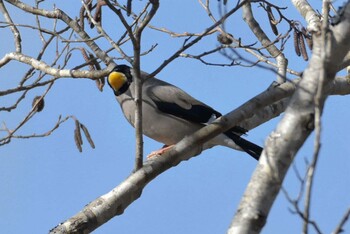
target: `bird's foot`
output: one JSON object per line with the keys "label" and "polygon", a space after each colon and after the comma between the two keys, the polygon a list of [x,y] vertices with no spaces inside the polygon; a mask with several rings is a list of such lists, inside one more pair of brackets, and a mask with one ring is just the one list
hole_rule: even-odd
{"label": "bird's foot", "polygon": [[147,159],[149,159],[155,156],[160,155],[161,155],[168,150],[174,146],[175,145],[171,145],[169,146],[165,146],[162,148],[158,150],[151,152],[147,157]]}

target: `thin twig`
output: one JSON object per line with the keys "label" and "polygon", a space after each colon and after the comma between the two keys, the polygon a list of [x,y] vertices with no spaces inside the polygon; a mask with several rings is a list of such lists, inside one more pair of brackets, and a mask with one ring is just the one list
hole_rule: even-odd
{"label": "thin twig", "polygon": [[236,5],[237,6],[232,9],[226,14],[219,19],[221,20],[219,20],[194,39],[191,41],[185,44],[179,49],[175,52],[158,67],[158,68],[148,75],[148,78],[156,76],[159,72],[165,68],[168,64],[174,60],[179,57],[180,54],[197,43],[198,42],[209,33],[211,33],[213,29],[214,29],[225,21],[229,16],[233,14],[244,5],[247,1],[243,1]]}
{"label": "thin twig", "polygon": [[0,10],[4,16],[5,19],[9,24],[14,37],[15,46],[16,50],[16,52],[20,53],[22,52],[21,37],[20,33],[16,26],[14,24],[11,17],[6,8],[3,2],[4,1],[0,1]]}
{"label": "thin twig", "polygon": [[[328,43],[328,37],[327,39],[328,31],[328,21],[324,20],[322,24],[322,29],[321,34],[323,46],[322,44],[323,51],[322,49],[321,55],[322,61],[324,66],[322,66],[323,70],[320,74],[317,91],[314,102],[315,102],[315,115],[314,119],[315,123],[315,134],[314,149],[313,158],[309,168],[308,169],[308,174],[306,184],[305,205],[304,210],[304,214],[305,220],[303,226],[303,233],[308,234],[308,224],[307,220],[309,220],[310,216],[311,197],[312,191],[312,187],[314,179],[316,166],[318,161],[321,144],[321,132],[322,128],[321,123],[321,111],[322,107],[321,106],[323,102],[324,96],[323,88],[324,80],[326,77],[325,63],[326,64],[327,51],[326,47]],[[329,0],[323,0],[323,15],[324,19],[327,19],[329,14]]]}
{"label": "thin twig", "polygon": [[34,116],[36,112],[37,108],[38,105],[41,99],[43,99],[51,88],[54,83],[53,81],[52,83],[50,83],[48,87],[44,93],[35,105],[34,104],[32,108],[30,111],[24,118],[17,126],[15,129],[8,131],[8,135],[0,140],[0,146],[6,144],[8,144],[16,131],[17,131]]}
{"label": "thin twig", "polygon": [[[135,166],[134,171],[139,170],[143,165],[143,135],[142,112],[142,86],[140,61],[141,45],[141,36],[144,29],[151,20],[155,15],[159,6],[159,0],[151,0],[151,9],[149,13],[146,17],[140,24],[140,25],[136,30],[135,35],[135,39],[133,42],[134,56],[134,60],[133,65],[135,77],[135,99],[134,99],[136,107],[135,112],[135,125],[136,143]],[[146,5],[145,9],[148,7]]]}
{"label": "thin twig", "polygon": [[350,209],[349,207],[343,216],[340,222],[337,226],[335,230],[331,233],[334,234],[339,234],[343,232],[344,230],[343,231],[343,226],[345,225],[348,220],[350,216]]}

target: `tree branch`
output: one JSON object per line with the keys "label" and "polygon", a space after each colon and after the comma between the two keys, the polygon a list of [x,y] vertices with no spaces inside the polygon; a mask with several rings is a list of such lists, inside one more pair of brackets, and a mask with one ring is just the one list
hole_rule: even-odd
{"label": "tree branch", "polygon": [[64,77],[69,78],[73,77],[74,78],[88,78],[95,79],[103,77],[107,75],[112,69],[112,65],[107,68],[99,71],[93,71],[84,70],[86,71],[81,70],[59,69],[54,68],[51,66],[42,61],[40,61],[34,58],[20,53],[14,52],[5,55],[0,61],[0,67],[2,67],[12,60],[15,60],[26,64],[31,66],[36,69],[44,72],[57,78]]}
{"label": "tree branch", "polygon": [[5,19],[8,23],[9,24],[14,37],[15,47],[16,48],[16,52],[20,53],[22,52],[21,37],[20,33],[16,26],[14,24],[2,0],[0,2],[0,10],[4,16]]}
{"label": "tree branch", "polygon": [[[159,157],[154,157],[150,160],[146,161],[140,169],[131,175],[115,188],[107,194],[103,195],[90,203],[80,212],[61,224],[54,228],[50,233],[70,233],[74,231],[82,232],[84,231],[91,232],[116,215],[121,215],[128,206],[137,199],[138,199],[146,185],[165,171],[177,165],[182,161],[187,160],[196,155],[200,152],[203,144],[220,133],[240,124],[245,120],[247,124],[244,126],[249,126],[250,118],[260,111],[264,107],[267,109],[276,102],[290,96],[295,91],[295,84],[287,82],[280,85],[273,85],[268,89],[247,102],[235,110],[220,118],[192,135],[185,138],[168,151]],[[350,84],[347,84],[347,92],[350,92]],[[346,82],[342,83],[340,81],[339,87]],[[339,89],[328,88],[332,90],[337,90]]]}
{"label": "tree branch", "polygon": [[99,47],[93,40],[89,40],[90,38],[88,34],[81,28],[77,21],[76,21],[72,19],[60,9],[56,9],[52,11],[49,11],[38,8],[35,8],[22,2],[18,0],[4,0],[7,2],[27,12],[31,13],[35,15],[39,15],[43,16],[47,18],[56,19],[60,19],[76,32],[85,42],[96,55],[96,56],[104,62],[107,66],[111,64],[113,65],[113,67],[116,65],[110,57],[102,50]]}
{"label": "tree branch", "polygon": [[307,27],[310,32],[319,32],[321,27],[320,18],[318,14],[317,13],[306,0],[292,0],[292,2],[297,9],[300,13],[305,19],[308,25]]}
{"label": "tree branch", "polygon": [[[317,92],[319,82],[319,78],[324,69],[326,76],[323,86],[329,85],[333,80],[337,68],[336,64],[342,62],[344,57],[350,48],[350,42],[348,39],[350,36],[350,3],[347,3],[345,12],[339,24],[331,29],[332,37],[327,43],[327,51],[324,50],[322,40],[319,35],[315,36],[313,54],[308,67],[303,74],[303,78],[294,94],[282,120],[266,140],[265,147],[257,167],[249,183],[228,231],[230,234],[235,233],[259,233],[262,228],[265,224],[270,209],[280,189],[286,173],[295,155],[313,129],[314,125],[314,113],[315,107],[314,98]],[[320,105],[321,111],[327,95],[324,92]],[[322,53],[326,53],[325,65],[324,67]]]}
{"label": "tree branch", "polygon": [[242,6],[243,12],[243,18],[246,22],[252,31],[264,47],[270,54],[272,57],[276,58],[277,64],[277,83],[281,83],[285,82],[286,78],[286,73],[288,62],[284,55],[282,51],[281,51],[275,46],[264,32],[260,27],[258,23],[254,18],[252,11],[250,2],[247,3]]}
{"label": "tree branch", "polygon": [[[320,75],[319,82],[316,93],[314,103],[315,101],[315,119],[314,117],[315,125],[315,130],[314,151],[313,158],[308,170],[306,184],[306,189],[304,211],[304,216],[303,233],[308,234],[308,228],[310,217],[311,196],[316,167],[318,160],[320,150],[321,146],[321,114],[323,105],[322,100],[324,97],[324,93],[323,84],[325,83],[326,75],[326,71],[324,68],[323,71]],[[324,20],[322,23],[321,38],[321,42],[323,49],[321,53],[322,62],[322,66],[325,67],[327,54],[326,55],[327,47],[327,43],[329,40],[329,35],[328,31],[329,29],[328,24],[328,20]],[[323,0],[323,19],[328,19],[330,6],[328,0]]]}
{"label": "tree branch", "polygon": [[343,216],[340,222],[336,228],[332,233],[333,234],[339,234],[343,232],[343,230],[344,232],[343,227],[349,218],[350,216],[350,209],[349,207]]}

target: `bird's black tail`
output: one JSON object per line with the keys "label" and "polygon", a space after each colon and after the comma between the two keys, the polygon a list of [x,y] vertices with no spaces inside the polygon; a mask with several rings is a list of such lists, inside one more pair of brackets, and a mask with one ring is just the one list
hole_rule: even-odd
{"label": "bird's black tail", "polygon": [[263,148],[249,141],[244,139],[241,137],[230,131],[223,133],[231,139],[240,147],[247,153],[254,158],[254,159],[259,160],[261,154],[263,150]]}

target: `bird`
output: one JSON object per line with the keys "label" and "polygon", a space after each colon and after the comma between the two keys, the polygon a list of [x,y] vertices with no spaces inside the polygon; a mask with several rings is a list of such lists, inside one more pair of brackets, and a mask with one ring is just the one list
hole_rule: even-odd
{"label": "bird", "polygon": [[[141,71],[142,89],[142,112],[143,134],[159,142],[164,144],[164,148],[154,152],[149,156],[160,155],[185,137],[192,134],[221,116],[223,115],[211,107],[196,99],[181,89],[171,84],[153,77],[147,79],[148,73]],[[124,115],[130,124],[134,127],[135,113],[136,104],[134,100],[135,94],[135,76],[134,71],[129,65],[116,65],[107,78],[107,82],[113,91],[116,98],[120,105]],[[241,137],[247,130],[238,126],[235,126],[229,130],[211,139],[203,145],[203,150],[219,145],[246,152],[255,159],[258,160],[262,152],[263,148]]]}

